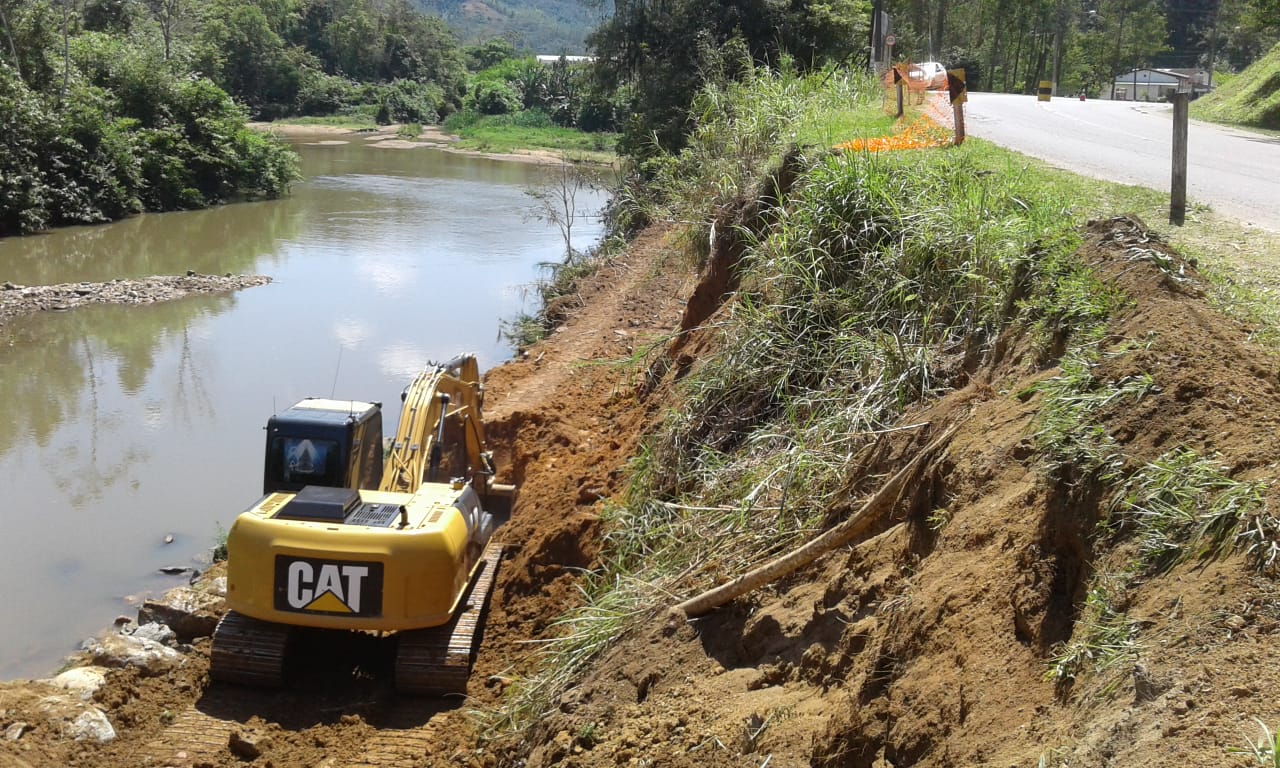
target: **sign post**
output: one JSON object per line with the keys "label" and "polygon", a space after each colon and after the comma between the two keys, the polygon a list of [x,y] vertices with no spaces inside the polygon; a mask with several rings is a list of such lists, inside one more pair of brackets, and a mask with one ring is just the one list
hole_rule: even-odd
{"label": "sign post", "polygon": [[953,108],[954,132],[954,145],[958,146],[962,144],[965,138],[964,112],[963,105],[967,100],[966,70],[962,68],[948,70],[947,80],[950,102]]}
{"label": "sign post", "polygon": [[1185,219],[1186,199],[1188,133],[1189,109],[1189,93],[1180,89],[1173,94],[1172,176],[1171,181],[1170,212],[1170,224],[1182,226]]}

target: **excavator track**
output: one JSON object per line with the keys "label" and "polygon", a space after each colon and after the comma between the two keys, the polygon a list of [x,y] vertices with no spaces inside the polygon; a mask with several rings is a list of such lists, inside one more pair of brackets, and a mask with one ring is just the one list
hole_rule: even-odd
{"label": "excavator track", "polygon": [[216,680],[262,687],[280,687],[283,683],[284,662],[292,627],[254,619],[229,610],[219,622],[213,636],[210,663],[210,676]]}
{"label": "excavator track", "polygon": [[452,621],[439,627],[399,633],[395,669],[395,685],[400,692],[428,696],[465,695],[471,665],[478,640],[477,634],[480,629],[503,550],[502,544],[490,542],[482,555],[480,571],[463,599],[462,608]]}

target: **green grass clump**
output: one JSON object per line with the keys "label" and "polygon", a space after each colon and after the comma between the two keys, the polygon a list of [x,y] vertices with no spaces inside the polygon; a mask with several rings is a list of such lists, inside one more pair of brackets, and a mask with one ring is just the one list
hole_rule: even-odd
{"label": "green grass clump", "polygon": [[1062,361],[1060,374],[1037,384],[1032,388],[1043,395],[1037,417],[1036,445],[1058,469],[1072,469],[1077,477],[1095,476],[1105,480],[1114,479],[1124,461],[1121,452],[1098,419],[1099,411],[1114,402],[1123,399],[1140,399],[1155,387],[1150,375],[1127,377],[1115,382],[1099,382],[1094,375],[1096,348],[1086,346],[1071,350]]}
{"label": "green grass clump", "polygon": [[[1144,571],[1162,571],[1188,559],[1219,557],[1233,550],[1238,539],[1247,547],[1255,540],[1250,534],[1257,529],[1262,535],[1255,541],[1275,544],[1273,519],[1261,513],[1264,503],[1264,483],[1232,480],[1218,463],[1187,448],[1176,448],[1149,464],[1129,479],[1113,508],[1114,523],[1134,530],[1139,543],[1138,568]],[[1269,547],[1255,553],[1267,568],[1274,562],[1275,552]]]}
{"label": "green grass clump", "polygon": [[1229,754],[1246,756],[1250,764],[1262,768],[1280,768],[1280,731],[1273,732],[1262,720],[1254,718],[1260,729],[1260,735],[1256,741],[1246,740],[1247,747],[1230,747],[1225,751]]}
{"label": "green grass clump", "polygon": [[1100,673],[1119,669],[1102,688],[1104,694],[1115,689],[1129,673],[1138,657],[1140,648],[1137,642],[1138,625],[1115,607],[1116,596],[1121,586],[1099,578],[1088,593],[1070,640],[1058,646],[1053,653],[1045,678],[1063,688],[1069,686],[1087,672]]}

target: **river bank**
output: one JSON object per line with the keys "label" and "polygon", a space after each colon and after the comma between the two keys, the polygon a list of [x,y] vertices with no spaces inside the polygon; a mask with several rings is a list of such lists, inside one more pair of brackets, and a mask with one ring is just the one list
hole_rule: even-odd
{"label": "river bank", "polygon": [[551,337],[527,350],[526,356],[486,371],[486,428],[495,447],[500,481],[516,481],[522,490],[511,520],[497,534],[507,545],[465,708],[457,701],[418,700],[397,696],[377,667],[359,659],[339,659],[328,675],[280,692],[211,684],[207,675],[210,632],[223,607],[219,567],[210,568],[197,582],[146,604],[74,655],[63,678],[0,683],[0,758],[4,768],[53,765],[118,766],[231,766],[254,760],[261,764],[346,766],[499,765],[500,755],[484,746],[466,707],[498,704],[513,671],[530,667],[537,660],[536,642],[557,634],[553,618],[577,599],[576,584],[599,547],[600,503],[622,491],[625,465],[658,412],[617,395],[633,386],[634,369],[613,364],[677,330],[692,283],[691,274],[673,264],[663,231],[653,231],[579,289],[580,308]]}
{"label": "river bank", "polygon": [[569,164],[566,154],[557,150],[536,148],[504,152],[493,152],[457,147],[461,137],[448,133],[438,126],[422,126],[416,134],[407,138],[403,131],[404,126],[394,124],[372,128],[353,128],[340,126],[300,124],[283,122],[267,123],[248,123],[250,128],[296,141],[314,140],[305,143],[320,145],[337,145],[359,142],[382,149],[406,150],[424,148],[436,149],[445,152],[502,161],[555,166]]}

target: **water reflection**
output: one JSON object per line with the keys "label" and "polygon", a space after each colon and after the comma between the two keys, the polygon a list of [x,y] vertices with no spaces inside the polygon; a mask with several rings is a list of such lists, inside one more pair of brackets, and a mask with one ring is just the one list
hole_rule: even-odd
{"label": "water reflection", "polygon": [[271,252],[278,241],[294,237],[302,222],[298,216],[302,204],[292,197],[277,204],[242,203],[206,210],[143,215],[106,225],[74,227],[26,237],[0,238],[0,278],[22,285],[42,285],[78,281],[97,281],[162,274],[178,274],[191,270],[207,274],[250,272],[263,256]]}
{"label": "water reflection", "polygon": [[375,149],[358,142],[348,146],[304,148],[303,168],[310,176],[289,199],[196,212],[144,216],[111,225],[62,231],[31,238],[0,240],[0,278],[25,285],[158,274],[252,272],[272,275],[270,286],[145,306],[98,306],[15,319],[0,327],[0,415],[7,426],[0,437],[0,582],[24,585],[7,603],[8,621],[0,623],[0,678],[48,673],[67,651],[129,609],[124,597],[175,584],[154,574],[160,566],[190,563],[260,492],[262,426],[270,414],[307,395],[359,397],[389,404],[388,430],[393,429],[399,392],[426,361],[475,350],[486,368],[508,354],[497,334],[500,319],[521,309],[521,286],[537,277],[538,263],[555,260],[563,247],[558,232],[527,220],[526,186],[537,180],[537,168],[433,152]]}

